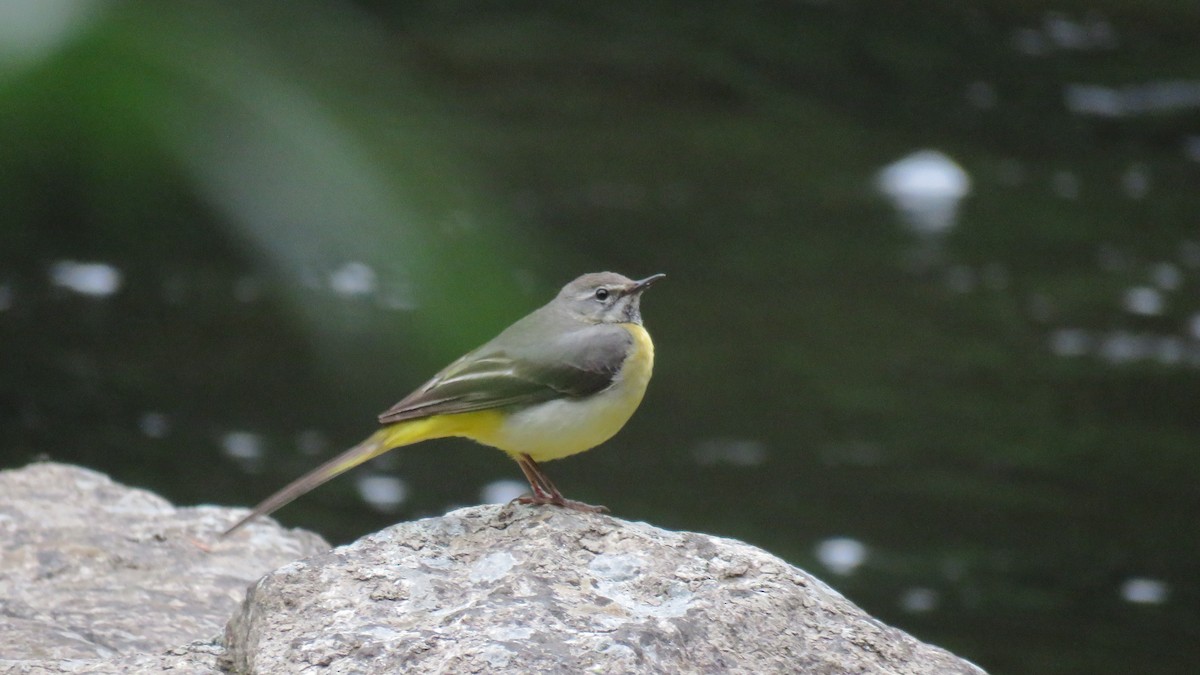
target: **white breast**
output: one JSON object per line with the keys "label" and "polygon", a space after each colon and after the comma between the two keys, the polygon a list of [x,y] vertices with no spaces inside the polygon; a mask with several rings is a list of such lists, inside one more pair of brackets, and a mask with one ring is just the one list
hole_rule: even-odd
{"label": "white breast", "polygon": [[582,399],[559,399],[536,405],[508,416],[496,431],[491,444],[511,454],[527,454],[539,462],[561,458],[587,450],[608,440],[622,428],[640,404],[652,373],[654,355],[653,344],[647,332],[640,325],[624,324],[634,339],[629,354],[611,385],[603,391]]}

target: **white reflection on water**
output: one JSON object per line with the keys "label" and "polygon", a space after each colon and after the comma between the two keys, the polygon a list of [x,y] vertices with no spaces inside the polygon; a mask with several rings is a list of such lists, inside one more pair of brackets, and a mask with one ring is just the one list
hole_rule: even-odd
{"label": "white reflection on water", "polygon": [[1136,315],[1149,316],[1159,315],[1163,312],[1165,303],[1161,293],[1158,289],[1147,286],[1137,286],[1126,290],[1123,299],[1123,305],[1126,311]]}
{"label": "white reflection on water", "polygon": [[1200,312],[1192,316],[1189,322],[1189,332],[1194,339],[1200,340]]}
{"label": "white reflection on water", "polygon": [[838,537],[824,540],[818,544],[815,554],[819,562],[835,574],[846,576],[851,574],[866,561],[868,554],[867,546],[857,540],[846,537]]}
{"label": "white reflection on water", "polygon": [[52,264],[50,268],[50,277],[53,284],[83,295],[95,297],[105,297],[114,294],[121,288],[123,281],[121,272],[112,265],[96,262],[86,263],[67,260],[62,260]]}
{"label": "white reflection on water", "polygon": [[1088,11],[1080,18],[1075,18],[1065,12],[1051,11],[1043,15],[1042,24],[1039,28],[1028,27],[1017,29],[1010,40],[1014,49],[1027,56],[1043,56],[1055,51],[1085,51],[1108,50],[1116,48],[1119,43],[1116,31],[1107,18],[1095,11]]}
{"label": "white reflection on water", "polygon": [[959,202],[971,191],[971,180],[966,171],[950,157],[936,150],[922,150],[913,153],[883,168],[877,175],[877,188],[892,201],[893,205],[911,228],[922,234],[932,235],[942,233],[955,225]]}
{"label": "white reflection on water", "polygon": [[393,476],[368,474],[359,476],[356,482],[356,487],[362,499],[373,508],[381,512],[387,513],[394,512],[408,498],[408,489],[406,483],[400,478]]}
{"label": "white reflection on water", "polygon": [[238,463],[246,473],[258,473],[262,468],[263,463],[264,445],[262,437],[258,434],[247,431],[232,431],[225,434],[220,441],[224,454]]}
{"label": "white reflection on water", "polygon": [[1051,336],[1051,349],[1054,354],[1065,357],[1076,357],[1086,355],[1092,346],[1092,340],[1087,331],[1075,328],[1064,328],[1054,331]]}
{"label": "white reflection on water", "polygon": [[352,261],[344,264],[329,275],[329,286],[337,294],[350,297],[370,295],[377,289],[377,275],[373,268],[362,262]]}
{"label": "white reflection on water", "polygon": [[1088,12],[1080,19],[1074,19],[1064,12],[1051,11],[1043,17],[1043,31],[1058,49],[1081,51],[1116,48],[1117,44],[1116,32],[1109,21],[1094,11]]}
{"label": "white reflection on water", "polygon": [[1165,581],[1147,578],[1130,578],[1123,583],[1120,589],[1120,596],[1127,602],[1138,604],[1161,604],[1167,601],[1169,594],[1169,586]]}
{"label": "white reflection on water", "polygon": [[1150,353],[1150,343],[1145,337],[1124,331],[1115,331],[1102,339],[1099,348],[1099,356],[1112,364],[1126,364],[1143,358]]}
{"label": "white reflection on water", "polygon": [[910,613],[925,613],[934,610],[939,603],[940,597],[939,593],[935,590],[922,587],[913,587],[905,591],[902,595],[900,601],[901,608]]}
{"label": "white reflection on water", "polygon": [[139,419],[139,427],[143,434],[149,438],[160,439],[165,437],[170,432],[170,423],[166,415],[158,412],[147,412]]}
{"label": "white reflection on water", "polygon": [[760,441],[750,439],[714,438],[699,442],[692,450],[693,457],[697,463],[704,465],[727,464],[737,466],[757,466],[762,464],[766,461],[768,453],[766,446]]}
{"label": "white reflection on water", "polygon": [[1064,14],[1056,12],[1050,12],[1045,17],[1043,23],[1043,30],[1048,39],[1056,46],[1065,50],[1083,50],[1089,46],[1090,36],[1084,25],[1073,20]]}
{"label": "white reflection on water", "polygon": [[1074,114],[1112,118],[1200,109],[1200,80],[1174,80],[1132,85],[1119,88],[1087,84],[1071,84],[1065,88],[1064,99],[1067,109]]}
{"label": "white reflection on water", "polygon": [[[1183,337],[1172,335],[1138,334],[1119,330],[1103,335],[1093,335],[1082,329],[1074,328],[1062,328],[1051,333],[1049,343],[1051,352],[1060,357],[1080,357],[1093,354],[1113,365],[1122,365],[1144,360],[1153,360],[1165,366],[1177,366],[1181,365],[1200,366],[1200,345],[1191,344]],[[1193,331],[1200,332],[1200,314],[1193,319]]]}
{"label": "white reflection on water", "polygon": [[480,499],[481,503],[496,504],[507,503],[529,491],[525,483],[510,479],[500,479],[486,484],[481,488]]}

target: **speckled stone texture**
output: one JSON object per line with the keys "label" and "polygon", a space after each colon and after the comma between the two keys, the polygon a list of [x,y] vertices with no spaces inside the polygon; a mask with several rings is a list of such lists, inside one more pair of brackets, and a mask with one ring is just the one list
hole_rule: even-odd
{"label": "speckled stone texture", "polygon": [[255,536],[236,545],[217,542],[216,534],[236,519],[232,510],[213,507],[177,508],[153,493],[123,486],[96,472],[64,464],[40,463],[0,473],[0,673],[110,673],[157,672],[170,667],[177,673],[216,672],[221,649],[215,638],[243,598],[248,584],[281,564],[328,549],[328,545],[313,533],[257,527]]}
{"label": "speckled stone texture", "polygon": [[442,517],[397,525],[348,545],[284,567],[260,580],[226,630],[227,666],[239,672],[397,673],[800,673],[977,674],[978,667],[877,621],[813,577],[767,553],[740,542],[698,534],[672,532],[612,518],[544,507],[484,506],[459,510]]}
{"label": "speckled stone texture", "polygon": [[[0,473],[0,673],[51,675],[61,673],[350,673],[982,673],[970,664],[874,620],[821,582],[763,551],[739,542],[547,507],[483,506],[393,527],[332,551],[319,537],[263,520],[222,541],[216,535],[245,511],[210,507],[178,508],[150,493],[116,484],[104,475],[72,466],[44,463]],[[248,584],[282,563],[286,565],[255,583],[239,608]],[[223,641],[215,638],[230,615]]]}

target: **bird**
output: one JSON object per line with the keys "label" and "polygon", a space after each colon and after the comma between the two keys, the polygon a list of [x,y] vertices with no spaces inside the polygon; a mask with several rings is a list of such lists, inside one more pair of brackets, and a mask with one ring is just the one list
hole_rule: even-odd
{"label": "bird", "polygon": [[588,513],[608,511],[606,507],[566,499],[538,464],[580,453],[606,442],[626,424],[642,401],[654,367],[654,345],[642,322],[640,303],[642,293],[666,274],[656,274],[637,281],[613,272],[586,273],[564,286],[554,299],[509,326],[496,337],[452,362],[421,386],[377,417],[382,427],[366,439],[274,493],[221,535],[228,536],[257,518],[269,514],[337,476],[392,449],[435,438],[462,437],[502,450],[518,463],[532,491],[514,501],[524,504],[557,506]]}

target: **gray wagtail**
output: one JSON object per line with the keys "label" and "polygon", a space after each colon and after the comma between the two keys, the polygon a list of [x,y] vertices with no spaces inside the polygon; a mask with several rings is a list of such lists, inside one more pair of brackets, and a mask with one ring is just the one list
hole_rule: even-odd
{"label": "gray wagtail", "polygon": [[369,438],[283,488],[222,534],[231,534],[255,518],[270,513],[342,473],[389,450],[434,438],[463,437],[500,449],[517,461],[532,489],[532,494],[518,499],[523,504],[551,504],[587,512],[607,510],[564,498],[537,464],[586,451],[608,440],[624,426],[640,403],[652,373],[654,354],[652,339],[641,324],[640,293],[665,275],[659,273],[636,282],[613,272],[584,274],[565,286],[552,301],[513,324],[489,342],[461,357],[378,417],[383,426]]}

